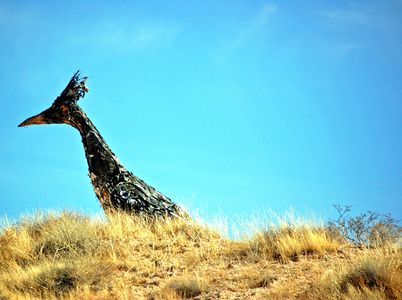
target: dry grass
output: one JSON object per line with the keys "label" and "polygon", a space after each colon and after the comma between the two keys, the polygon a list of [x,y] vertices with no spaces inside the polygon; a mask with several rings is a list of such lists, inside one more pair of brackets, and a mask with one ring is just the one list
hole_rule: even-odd
{"label": "dry grass", "polygon": [[298,260],[299,256],[305,254],[313,254],[324,255],[328,252],[336,252],[340,245],[339,240],[333,238],[325,225],[321,222],[312,219],[306,220],[295,215],[293,211],[291,211],[280,217],[271,212],[266,212],[263,216],[257,217],[250,223],[243,225],[249,237],[244,237],[249,246],[250,251],[256,253],[257,256],[261,256],[268,260],[278,260],[282,261],[289,260]]}
{"label": "dry grass", "polygon": [[66,210],[62,212],[40,212],[22,217],[17,223],[4,223],[0,232],[0,299],[60,299],[180,299],[184,298],[201,299],[355,299],[397,299],[401,297],[402,283],[401,248],[394,245],[373,249],[360,250],[333,238],[325,226],[318,221],[296,218],[292,214],[281,217],[271,214],[271,220],[257,216],[253,222],[242,224],[243,234],[232,240],[227,237],[228,223],[221,219],[214,222],[219,227],[213,228],[199,221],[188,224],[180,220],[167,222],[147,220],[118,213],[107,221],[97,217],[92,217]]}
{"label": "dry grass", "polygon": [[390,245],[373,250],[362,252],[356,259],[346,264],[341,264],[325,273],[321,280],[315,284],[315,293],[317,296],[321,295],[323,299],[327,299],[331,298],[336,299],[402,299],[402,249],[395,245]]}

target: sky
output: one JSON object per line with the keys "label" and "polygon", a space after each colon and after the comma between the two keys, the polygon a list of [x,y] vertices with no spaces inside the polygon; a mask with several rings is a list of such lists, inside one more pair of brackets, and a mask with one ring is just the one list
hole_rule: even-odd
{"label": "sky", "polygon": [[206,215],[245,216],[267,210],[280,214],[292,208],[298,214],[313,214],[324,219],[338,217],[332,205],[353,205],[352,215],[371,210],[402,219],[402,1],[257,1],[40,1],[2,0],[0,4],[0,216],[11,218],[40,209],[59,209],[65,207],[91,213],[102,213],[92,188],[80,135],[74,128],[64,124],[17,127],[22,121],[50,107],[76,71],[81,70],[91,92],[78,102],[126,168],[177,203],[190,207],[191,211]]}

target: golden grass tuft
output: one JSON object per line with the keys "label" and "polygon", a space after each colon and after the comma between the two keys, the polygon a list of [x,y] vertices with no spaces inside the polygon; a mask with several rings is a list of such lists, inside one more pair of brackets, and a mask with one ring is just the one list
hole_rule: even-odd
{"label": "golden grass tuft", "polygon": [[391,244],[380,248],[365,252],[349,264],[344,264],[340,265],[326,273],[322,280],[317,283],[315,287],[317,295],[326,295],[331,298],[338,299],[402,299],[402,251],[399,246]]}
{"label": "golden grass tuft", "polygon": [[296,218],[293,213],[280,217],[271,213],[247,223],[241,223],[242,232],[234,240],[229,237],[228,229],[234,226],[223,219],[215,220],[213,226],[200,221],[187,223],[181,220],[158,220],[135,217],[122,213],[116,213],[107,220],[101,217],[93,217],[72,211],[65,210],[60,212],[40,212],[24,216],[16,223],[4,222],[0,230],[0,299],[34,299],[38,298],[57,299],[178,299],[186,298],[203,299],[237,299],[324,298],[342,299],[377,296],[392,298],[401,296],[401,249],[395,245],[384,248],[359,250],[331,237],[331,232],[319,221]]}
{"label": "golden grass tuft", "polygon": [[199,278],[187,274],[173,278],[167,282],[165,286],[155,297],[155,299],[173,299],[192,298],[197,296],[201,294],[205,287],[203,282]]}
{"label": "golden grass tuft", "polygon": [[[300,255],[311,254],[324,255],[328,252],[336,252],[340,245],[339,241],[331,237],[331,234],[323,223],[312,218],[308,220],[295,216],[294,212],[291,211],[283,217],[278,216],[272,212],[266,212],[265,219],[254,217],[254,222],[250,224],[243,224],[249,234],[246,239],[250,251],[268,260],[278,260],[283,261],[288,259],[293,260],[297,260]],[[271,219],[266,219],[267,215]]]}

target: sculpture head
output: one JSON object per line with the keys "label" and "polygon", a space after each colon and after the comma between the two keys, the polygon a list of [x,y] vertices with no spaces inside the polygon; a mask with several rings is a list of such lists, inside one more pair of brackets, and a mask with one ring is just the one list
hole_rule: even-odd
{"label": "sculpture head", "polygon": [[80,73],[81,72],[77,71],[59,97],[56,98],[51,107],[40,113],[34,116],[27,119],[17,127],[22,127],[31,125],[48,124],[58,124],[62,123],[71,124],[70,119],[73,107],[79,99],[85,96],[85,93],[89,91],[85,84],[87,77],[80,78]]}

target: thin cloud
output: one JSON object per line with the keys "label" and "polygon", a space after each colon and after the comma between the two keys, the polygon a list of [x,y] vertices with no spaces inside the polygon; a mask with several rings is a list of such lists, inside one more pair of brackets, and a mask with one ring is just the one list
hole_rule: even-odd
{"label": "thin cloud", "polygon": [[342,9],[322,10],[317,12],[317,15],[323,16],[329,26],[331,25],[343,28],[348,28],[351,26],[364,26],[378,28],[400,28],[401,23],[399,15],[396,10],[389,6],[383,5],[372,6],[363,4],[349,9]]}
{"label": "thin cloud", "polygon": [[115,50],[124,51],[136,50],[146,48],[157,43],[172,40],[179,34],[181,30],[179,26],[170,24],[154,24],[152,25],[138,25],[138,26],[129,28],[109,26],[102,30],[98,30],[90,35],[89,40],[96,40],[101,45],[105,47],[113,47]]}
{"label": "thin cloud", "polygon": [[356,43],[348,43],[347,42],[343,43],[323,44],[318,45],[316,49],[320,54],[324,56],[328,56],[334,59],[338,59],[342,57],[346,56],[354,52],[359,51],[364,48],[364,46],[360,44]]}
{"label": "thin cloud", "polygon": [[272,15],[277,13],[278,9],[276,5],[266,3],[260,11],[256,14],[255,18],[251,20],[245,28],[243,28],[237,37],[231,45],[232,50],[238,47],[247,42],[248,39],[257,33],[267,25]]}
{"label": "thin cloud", "polygon": [[353,24],[368,25],[371,23],[372,19],[370,15],[365,12],[358,10],[343,10],[337,9],[339,10],[331,10],[321,11],[316,14],[318,14],[323,16],[330,20],[330,21],[347,25],[348,24]]}
{"label": "thin cloud", "polygon": [[35,12],[26,8],[21,8],[17,11],[16,11],[4,6],[0,6],[0,28],[6,29],[8,30],[12,30],[20,28],[25,28],[31,24],[36,16]]}
{"label": "thin cloud", "polygon": [[215,62],[223,66],[231,62],[234,57],[243,46],[248,48],[255,46],[256,42],[260,41],[261,35],[266,33],[268,31],[268,27],[271,22],[272,16],[278,13],[278,8],[275,4],[266,3],[261,7],[255,11],[254,15],[249,19],[242,22],[242,26],[236,28],[235,34],[230,36],[229,34],[225,35],[218,45],[210,51],[211,57]]}
{"label": "thin cloud", "polygon": [[326,45],[322,47],[334,56],[343,56],[352,52],[358,51],[362,49],[375,47],[379,45],[384,45],[388,44],[387,51],[392,55],[398,56],[399,51],[393,51],[398,47],[397,42],[394,38],[389,38],[398,34],[402,28],[399,15],[392,5],[370,5],[360,4],[344,9],[331,9],[315,12],[325,24],[325,28],[331,30],[332,35],[339,33],[338,40],[331,45]]}
{"label": "thin cloud", "polygon": [[[17,9],[10,7],[0,5],[0,30],[9,36],[11,40],[17,40],[20,46],[26,43],[32,43],[33,36],[37,45],[39,40],[43,45],[48,44],[49,48],[54,47],[64,48],[96,46],[96,49],[123,52],[139,50],[143,49],[163,43],[171,41],[179,35],[181,31],[181,25],[174,21],[143,17],[141,21],[133,21],[132,19],[120,17],[118,21],[112,18],[98,19],[90,19],[91,25],[86,27],[74,24],[70,26],[61,27],[59,20],[52,18],[47,18],[42,15],[40,10],[27,6]],[[35,29],[37,28],[46,29],[46,31]],[[33,30],[37,30],[33,34]]]}

